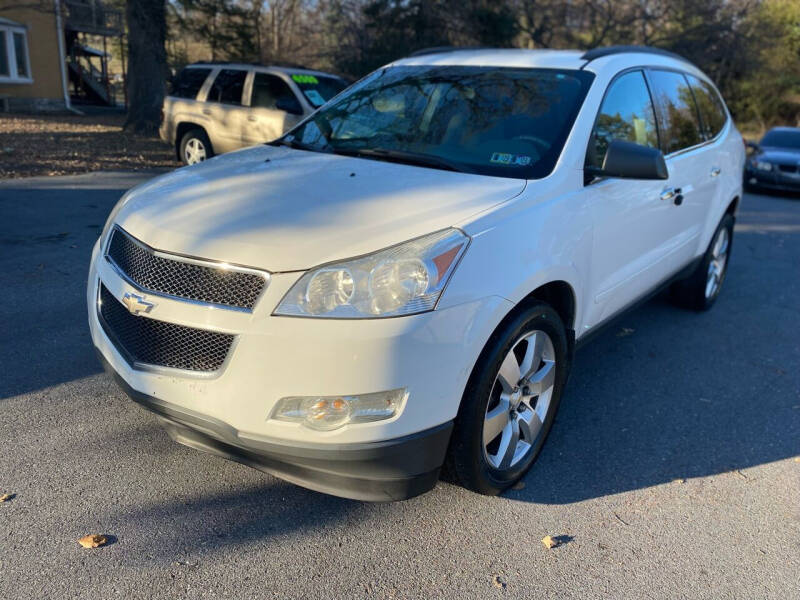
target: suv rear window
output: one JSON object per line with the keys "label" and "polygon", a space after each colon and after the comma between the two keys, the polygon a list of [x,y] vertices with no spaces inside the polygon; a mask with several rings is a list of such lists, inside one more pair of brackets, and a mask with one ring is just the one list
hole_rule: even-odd
{"label": "suv rear window", "polygon": [[677,72],[660,70],[652,70],[650,74],[654,87],[653,94],[660,107],[660,117],[659,122],[664,154],[669,154],[701,143],[703,139],[701,134],[698,113],[693,94],[686,79],[683,74]]}
{"label": "suv rear window", "polygon": [[247,71],[238,69],[223,69],[217,75],[208,95],[207,101],[235,105],[241,105],[245,80],[247,75]]}
{"label": "suv rear window", "polygon": [[718,94],[708,82],[700,80],[688,74],[687,76],[692,90],[703,122],[703,132],[705,139],[711,139],[720,133],[725,124],[727,118],[726,113],[721,100]]}
{"label": "suv rear window", "polygon": [[171,96],[190,99],[195,99],[211,70],[210,68],[183,68],[175,79],[172,85]]}

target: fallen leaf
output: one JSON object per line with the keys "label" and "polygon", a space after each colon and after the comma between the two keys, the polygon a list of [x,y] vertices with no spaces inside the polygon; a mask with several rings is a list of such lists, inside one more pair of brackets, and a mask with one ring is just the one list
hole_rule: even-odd
{"label": "fallen leaf", "polygon": [[514,490],[521,490],[525,489],[526,485],[524,481],[519,481],[511,488]]}
{"label": "fallen leaf", "polygon": [[14,496],[15,495],[10,493],[6,493],[2,495],[0,495],[0,503],[2,503],[11,500]]}
{"label": "fallen leaf", "polygon": [[85,548],[95,548],[103,546],[107,543],[107,539],[104,535],[96,534],[91,534],[83,537],[78,540],[79,544]]}
{"label": "fallen leaf", "polygon": [[501,576],[497,575],[493,577],[493,585],[498,588],[501,589],[505,589],[507,585],[505,581]]}
{"label": "fallen leaf", "polygon": [[794,458],[794,462],[800,463],[800,456]]}
{"label": "fallen leaf", "polygon": [[686,479],[682,478],[678,478],[673,480],[673,483],[682,484],[686,482]]}
{"label": "fallen leaf", "polygon": [[623,328],[617,333],[617,337],[626,337],[632,335],[635,331],[635,329],[629,328]]}
{"label": "fallen leaf", "polygon": [[554,548],[555,547],[559,545],[559,543],[556,539],[549,535],[547,535],[541,540],[544,546],[548,549]]}

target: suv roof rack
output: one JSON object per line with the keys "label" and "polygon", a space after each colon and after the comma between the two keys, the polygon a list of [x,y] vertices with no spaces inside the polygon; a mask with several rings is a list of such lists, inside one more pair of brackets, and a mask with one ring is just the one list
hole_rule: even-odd
{"label": "suv roof rack", "polygon": [[195,65],[245,65],[265,67],[273,67],[297,69],[310,70],[315,70],[300,64],[290,63],[282,62],[284,63],[276,63],[266,64],[259,62],[237,61],[210,61],[202,60],[200,61],[196,61],[186,66]]}
{"label": "suv roof rack", "polygon": [[441,53],[461,51],[488,50],[493,48],[482,46],[465,47],[447,46],[440,46],[438,47],[431,47],[418,50],[408,55],[410,57],[420,56]]}
{"label": "suv roof rack", "polygon": [[683,61],[684,62],[689,62],[687,59],[675,53],[659,48],[647,46],[627,45],[616,45],[614,46],[598,47],[585,51],[581,58],[585,60],[590,61],[603,57],[617,54],[634,53],[644,53],[660,55]]}

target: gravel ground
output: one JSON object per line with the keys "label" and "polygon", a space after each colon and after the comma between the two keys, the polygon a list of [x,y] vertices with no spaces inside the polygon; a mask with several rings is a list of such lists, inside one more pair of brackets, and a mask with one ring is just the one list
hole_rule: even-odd
{"label": "gravel ground", "polygon": [[[800,200],[748,194],[743,203],[726,287],[713,311],[700,315],[675,309],[661,297],[649,302],[580,351],[551,438],[523,487],[498,498],[481,497],[443,482],[425,496],[395,504],[364,504],[318,494],[170,442],[151,415],[132,404],[99,369],[89,341],[83,293],[90,249],[112,204],[138,177],[115,172],[75,178],[41,178],[0,184],[0,343],[4,357],[0,365],[0,491],[16,495],[0,506],[0,597],[251,598],[776,598],[800,598],[800,341],[800,270]],[[81,549],[76,540],[87,533],[105,533],[113,543],[98,550]],[[547,551],[540,541],[544,535],[559,536],[562,545]]]}
{"label": "gravel ground", "polygon": [[173,150],[159,139],[137,136],[122,130],[125,114],[114,111],[107,111],[84,116],[70,114],[48,115],[22,115],[0,114],[0,179],[49,175],[61,175],[87,173],[91,171],[120,169],[135,170],[147,170],[157,168],[175,168],[177,164]]}

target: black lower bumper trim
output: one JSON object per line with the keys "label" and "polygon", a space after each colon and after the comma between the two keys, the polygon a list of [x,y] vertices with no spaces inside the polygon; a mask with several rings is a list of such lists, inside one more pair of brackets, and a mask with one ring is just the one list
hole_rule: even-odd
{"label": "black lower bumper trim", "polygon": [[336,445],[308,444],[288,446],[284,444],[246,438],[230,426],[213,418],[163,401],[133,389],[110,365],[98,350],[99,357],[105,369],[134,401],[158,415],[162,424],[170,436],[179,443],[248,465],[309,489],[352,499],[370,501],[391,501],[408,499],[426,492],[433,488],[438,480],[453,426],[452,421],[415,434],[380,442]]}

